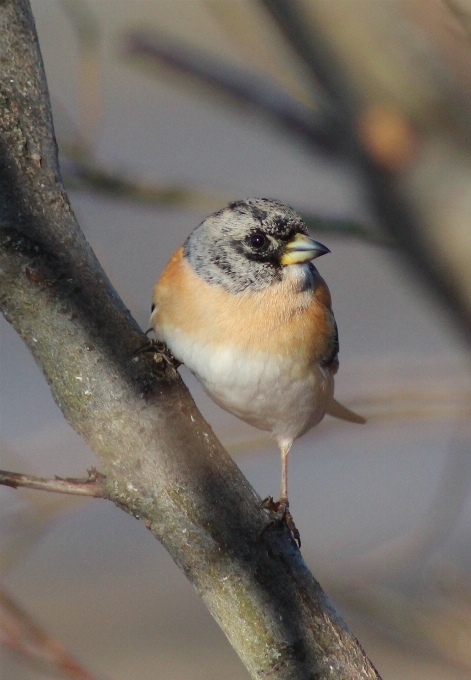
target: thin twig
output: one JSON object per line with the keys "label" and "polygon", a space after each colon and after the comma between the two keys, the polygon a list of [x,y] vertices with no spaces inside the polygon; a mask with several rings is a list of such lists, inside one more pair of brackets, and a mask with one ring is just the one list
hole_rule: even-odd
{"label": "thin twig", "polygon": [[93,468],[88,471],[88,477],[84,478],[64,478],[56,477],[52,479],[42,478],[30,475],[0,470],[0,484],[14,488],[26,488],[51,492],[93,497],[98,498],[109,498],[105,482],[107,477]]}

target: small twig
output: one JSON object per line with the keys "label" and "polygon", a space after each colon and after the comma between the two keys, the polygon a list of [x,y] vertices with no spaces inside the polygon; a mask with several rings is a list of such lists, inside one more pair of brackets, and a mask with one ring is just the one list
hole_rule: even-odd
{"label": "small twig", "polygon": [[108,493],[105,482],[106,476],[97,471],[94,467],[88,471],[88,477],[84,478],[64,478],[56,477],[53,479],[49,479],[0,470],[0,484],[14,488],[27,488],[52,492],[94,497],[97,498],[108,498]]}

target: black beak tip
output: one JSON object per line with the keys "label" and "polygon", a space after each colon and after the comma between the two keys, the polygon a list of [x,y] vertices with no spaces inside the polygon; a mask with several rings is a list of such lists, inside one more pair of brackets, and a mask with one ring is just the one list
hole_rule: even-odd
{"label": "black beak tip", "polygon": [[319,252],[318,257],[322,256],[326,254],[330,254],[331,252],[331,250],[322,244],[318,243],[319,248],[318,249]]}

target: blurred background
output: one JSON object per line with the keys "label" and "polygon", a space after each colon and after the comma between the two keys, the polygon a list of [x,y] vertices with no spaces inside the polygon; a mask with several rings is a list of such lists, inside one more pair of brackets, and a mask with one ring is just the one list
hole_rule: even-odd
{"label": "blurred background", "polygon": [[[205,216],[230,200],[253,196],[279,198],[303,213],[315,237],[333,251],[317,265],[330,288],[340,336],[340,363],[336,393],[338,400],[369,418],[364,428],[328,418],[295,444],[291,452],[290,501],[307,563],[348,622],[384,679],[462,680],[471,678],[471,535],[470,384],[468,352],[449,313],[407,263],[403,246],[381,229],[361,176],[353,163],[318,149],[284,123],[292,119],[300,129],[315,111],[317,92],[262,3],[236,0],[32,0],[49,85],[65,183],[81,226],[112,282],[143,329],[147,329],[152,288],[171,254]],[[247,678],[247,672],[179,569],[143,525],[106,502],[1,488],[0,492],[2,592],[0,598],[1,677],[10,680],[62,677],[97,679],[206,678]],[[466,2],[333,0],[329,3],[310,3],[327,33],[333,30],[345,53],[359,56],[348,64],[358,81],[362,57],[373,69],[365,75],[367,96],[411,108],[414,124],[395,132],[402,118],[387,117],[386,164],[407,193],[426,185],[436,204],[421,199],[411,205],[423,221],[430,210],[465,261],[469,256],[468,139],[456,144],[453,128],[437,103],[436,132],[410,81],[400,83],[387,72],[386,55],[404,69],[407,62],[393,41],[404,40],[426,56],[427,50],[459,45],[469,64]],[[97,460],[62,417],[38,368],[14,330],[0,319],[1,468],[43,476],[82,476]],[[270,438],[215,407],[184,368],[180,371],[201,410],[261,497],[278,493],[280,465],[277,449]],[[451,186],[460,212],[457,218],[448,212]],[[424,101],[435,94],[431,85],[421,79]],[[459,169],[451,161],[451,147],[459,149]],[[454,239],[452,227],[461,224],[463,240]],[[459,90],[461,70],[449,82]],[[384,43],[385,25],[393,37]],[[65,650],[82,666],[75,668]]]}

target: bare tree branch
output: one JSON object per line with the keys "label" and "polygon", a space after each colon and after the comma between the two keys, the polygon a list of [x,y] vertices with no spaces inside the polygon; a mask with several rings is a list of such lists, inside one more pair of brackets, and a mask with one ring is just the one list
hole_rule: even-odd
{"label": "bare tree branch", "polygon": [[96,469],[91,469],[87,478],[61,478],[47,479],[34,476],[0,470],[0,485],[8,486],[14,488],[24,488],[75,495],[95,497],[96,498],[108,498],[105,484],[106,476],[100,473]]}
{"label": "bare tree branch", "polygon": [[144,354],[135,357],[134,352],[146,339],[116,294],[79,229],[61,184],[46,85],[32,16],[27,0],[5,0],[0,6],[0,127],[2,131],[0,155],[0,304],[5,315],[29,347],[48,380],[55,399],[71,426],[86,440],[103,465],[107,495],[114,503],[143,522],[164,545],[196,588],[254,678],[301,679],[379,678],[363,651],[307,569],[286,527],[277,524],[261,535],[269,516],[258,507],[259,499],[203,419],[174,370]]}

